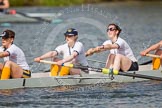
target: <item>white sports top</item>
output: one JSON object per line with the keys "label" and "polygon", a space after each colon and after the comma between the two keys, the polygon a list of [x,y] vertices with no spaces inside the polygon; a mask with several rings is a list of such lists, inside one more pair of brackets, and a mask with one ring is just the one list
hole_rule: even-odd
{"label": "white sports top", "polygon": [[82,43],[77,41],[78,42],[75,42],[74,46],[72,48],[68,46],[68,44],[67,43],[59,46],[54,50],[57,51],[58,54],[62,54],[63,56],[63,58],[65,58],[69,56],[75,51],[79,54],[78,55],[75,59],[71,60],[73,61],[77,64],[81,64],[83,66],[88,66],[88,63],[86,59],[85,54],[84,47]]}
{"label": "white sports top", "polygon": [[[112,49],[111,48],[110,53],[115,54],[121,54],[127,57],[133,61],[134,62],[138,61],[137,60],[134,56],[133,52],[130,47],[127,43],[126,41],[119,37],[118,38],[116,42],[115,43],[120,47],[117,49]],[[111,40],[108,40],[104,42],[103,45],[109,44],[113,44]]]}
{"label": "white sports top", "polygon": [[4,57],[4,61],[8,61],[7,60],[14,62],[21,67],[23,68],[21,69],[28,70],[29,70],[29,67],[26,61],[25,55],[23,51],[18,47],[14,44],[12,44],[9,48],[5,50],[5,51],[9,52],[10,55],[6,57]]}

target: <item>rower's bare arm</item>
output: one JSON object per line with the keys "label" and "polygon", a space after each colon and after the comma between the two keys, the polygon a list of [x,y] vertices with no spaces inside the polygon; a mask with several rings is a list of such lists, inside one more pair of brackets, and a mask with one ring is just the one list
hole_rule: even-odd
{"label": "rower's bare arm", "polygon": [[95,53],[95,48],[90,48],[85,54],[85,56],[89,56],[93,55],[94,51]]}
{"label": "rower's bare arm", "polygon": [[84,54],[87,56],[93,55],[94,53],[98,53],[111,49],[111,45],[109,44],[105,45],[98,46],[95,48],[91,48]]}
{"label": "rower's bare arm", "polygon": [[57,65],[62,65],[64,63],[71,62],[78,54],[78,53],[74,51],[71,55],[57,62],[59,64]]}
{"label": "rower's bare arm", "polygon": [[6,52],[0,52],[0,58],[6,57],[9,56],[9,53],[5,51]]}
{"label": "rower's bare arm", "polygon": [[151,51],[153,51],[159,49],[161,46],[162,48],[162,41],[159,42],[151,46],[145,50],[141,52],[140,51],[140,55],[144,56]]}
{"label": "rower's bare arm", "polygon": [[35,62],[41,62],[39,61],[44,59],[53,57],[54,58],[57,54],[57,52],[55,51],[51,51],[41,56],[34,59]]}

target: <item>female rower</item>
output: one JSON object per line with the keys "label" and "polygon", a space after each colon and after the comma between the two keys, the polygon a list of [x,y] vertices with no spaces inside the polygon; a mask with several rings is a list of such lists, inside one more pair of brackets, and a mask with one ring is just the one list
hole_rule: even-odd
{"label": "female rower", "polygon": [[3,50],[4,51],[0,52],[0,58],[4,58],[4,64],[0,63],[0,67],[1,81],[2,79],[17,78],[29,78],[31,76],[31,72],[30,72],[28,64],[27,64],[25,56],[23,51],[13,43],[15,38],[15,32],[14,32],[11,30],[5,30],[0,36],[2,39],[2,46]]}
{"label": "female rower", "polygon": [[[85,53],[83,44],[81,42],[77,41],[78,37],[78,33],[76,29],[72,28],[71,28],[67,29],[66,33],[64,33],[66,42],[66,43],[62,45],[60,45],[53,51],[51,51],[41,56],[34,59],[34,61],[39,62],[44,59],[49,58],[53,58],[52,60],[56,62],[57,65],[53,65],[53,67],[51,69],[51,75],[54,76],[58,76],[56,75],[62,76],[70,74],[80,74],[80,70],[78,69],[74,69],[72,68],[70,69],[66,67],[57,66],[60,65],[62,65],[64,63],[71,63],[84,66],[88,66],[88,63],[85,56]],[[56,57],[57,55],[61,54],[63,55],[63,59],[60,59]]]}
{"label": "female rower", "polygon": [[120,71],[133,71],[138,70],[138,64],[136,58],[134,56],[132,51],[130,47],[127,43],[126,41],[119,37],[121,30],[119,26],[115,24],[109,24],[107,30],[108,39],[109,38],[111,39],[106,41],[100,46],[95,47],[97,48],[93,48],[89,49],[86,53],[86,56],[92,55],[93,53],[102,52],[100,51],[110,50],[110,54],[108,56],[106,63],[106,68],[109,68],[109,71],[114,73],[118,73]]}

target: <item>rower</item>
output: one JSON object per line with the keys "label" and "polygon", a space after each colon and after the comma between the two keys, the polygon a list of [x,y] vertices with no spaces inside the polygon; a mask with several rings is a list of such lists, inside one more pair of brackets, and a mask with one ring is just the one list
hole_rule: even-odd
{"label": "rower", "polygon": [[4,51],[0,52],[0,58],[4,58],[5,63],[4,61],[3,65],[1,62],[0,65],[0,70],[1,80],[12,78],[27,78],[31,77],[31,73],[29,69],[29,65],[27,64],[25,56],[23,51],[17,46],[13,43],[15,38],[15,32],[11,30],[5,30],[0,36],[1,38],[2,36],[2,46],[3,50]]}
{"label": "rower", "polygon": [[148,52],[155,51],[155,56],[154,57],[152,56],[153,57],[152,62],[152,69],[155,70],[159,69],[160,67],[160,63],[162,67],[162,48],[161,50],[162,46],[162,39],[161,41],[157,43],[152,45],[148,48],[140,52],[141,57],[142,56],[146,56],[151,54],[147,54],[150,53]]}
{"label": "rower", "polygon": [[138,65],[137,60],[134,55],[132,50],[126,41],[119,37],[121,31],[120,27],[116,24],[112,23],[113,24],[109,24],[107,28],[107,35],[110,40],[106,40],[101,46],[97,46],[96,48],[91,48],[86,52],[86,56],[93,55],[91,54],[101,52],[103,51],[110,50],[110,54],[109,54],[106,62],[106,66],[105,67],[109,69],[110,72],[108,73],[118,73],[120,71],[137,71],[138,69]]}
{"label": "rower", "polygon": [[0,0],[0,13],[7,13],[7,9],[9,8],[9,1],[7,0]]}
{"label": "rower", "polygon": [[[76,69],[65,67],[63,67],[59,66],[64,64],[64,63],[68,64],[67,63],[85,66],[88,66],[88,63],[85,56],[85,53],[83,44],[81,42],[77,41],[78,37],[78,32],[77,30],[73,28],[70,28],[64,33],[65,37],[66,43],[62,45],[60,45],[53,51],[48,52],[45,54],[41,56],[34,59],[34,61],[39,62],[44,59],[48,58],[52,58],[52,61],[55,61],[57,65],[52,65],[51,68],[51,76],[63,76],[71,74],[72,75],[76,74],[80,74],[81,69]],[[61,54],[63,55],[63,59],[57,58],[56,56]]]}

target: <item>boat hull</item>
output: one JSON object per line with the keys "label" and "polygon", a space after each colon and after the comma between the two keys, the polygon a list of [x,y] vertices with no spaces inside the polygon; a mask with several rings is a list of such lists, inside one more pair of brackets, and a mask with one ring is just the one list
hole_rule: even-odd
{"label": "boat hull", "polygon": [[[117,75],[113,75],[114,78],[112,80],[110,76],[105,74],[94,72],[93,73],[94,74],[87,74],[83,73],[82,76],[78,75],[59,77],[52,77],[48,74],[50,73],[33,73],[32,78],[22,78],[16,79],[0,80],[0,89],[9,89],[22,88],[26,88],[43,87],[53,87],[62,86],[79,85],[96,84],[102,84],[114,82],[120,83],[123,82],[132,82],[145,81],[150,79],[139,78],[127,76]],[[162,72],[159,70],[154,70],[156,71],[151,70],[149,71],[139,71],[135,72],[131,71],[126,73],[129,73],[138,74],[152,76],[158,77],[162,78]],[[93,72],[89,72],[91,73]]]}

